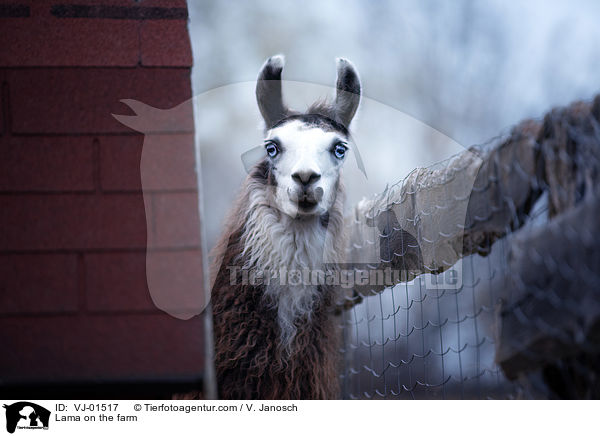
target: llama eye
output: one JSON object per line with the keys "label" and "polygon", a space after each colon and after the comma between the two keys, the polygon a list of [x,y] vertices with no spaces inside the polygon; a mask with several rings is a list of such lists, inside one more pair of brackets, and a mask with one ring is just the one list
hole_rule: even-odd
{"label": "llama eye", "polygon": [[267,143],[265,147],[267,153],[269,157],[273,158],[274,157],[278,154],[279,150],[277,146],[274,143],[270,142],[271,143]]}
{"label": "llama eye", "polygon": [[347,148],[347,147],[340,143],[339,143],[334,146],[333,152],[337,159],[343,159],[345,155]]}

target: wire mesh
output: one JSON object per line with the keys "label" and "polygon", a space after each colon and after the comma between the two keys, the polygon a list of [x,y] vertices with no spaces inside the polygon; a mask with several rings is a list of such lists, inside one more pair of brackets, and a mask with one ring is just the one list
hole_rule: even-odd
{"label": "wire mesh", "polygon": [[381,293],[365,298],[363,302],[344,313],[345,352],[351,355],[350,364],[344,370],[342,385],[346,398],[433,398],[437,399],[499,397],[513,393],[514,387],[505,378],[494,360],[494,316],[497,299],[494,290],[504,280],[495,263],[500,262],[504,243],[501,241],[494,245],[492,254],[486,258],[470,255],[463,263],[463,273],[466,279],[460,288],[453,290],[428,290],[422,276],[408,283],[399,284]]}
{"label": "wire mesh", "polygon": [[[461,230],[464,234],[462,257],[448,271],[461,278],[458,286],[430,286],[436,279],[425,264],[425,274],[383,290],[364,292],[349,298],[352,302],[341,318],[344,361],[340,376],[344,398],[357,399],[576,398],[598,398],[600,393],[600,240],[598,231],[600,156],[600,97],[593,104],[581,103],[549,113],[543,122],[518,126],[507,136],[470,150],[485,159],[471,189]],[[450,187],[444,194],[427,197],[433,200],[404,216],[390,226],[373,227],[372,238],[381,242],[381,265],[391,258],[386,252],[396,254],[396,265],[403,260],[389,233],[418,224],[417,242],[422,246],[438,247],[436,240],[450,237],[431,217],[452,210],[452,202],[464,201]],[[408,178],[391,187],[378,201],[379,213],[397,206],[404,207],[397,191],[402,189],[412,207],[419,190],[431,189],[431,184],[418,184],[412,191]],[[443,176],[436,179],[442,188],[451,184],[450,160],[428,170],[428,175],[440,170]],[[478,227],[484,227],[474,248],[469,239]],[[526,153],[514,145],[520,141],[531,141]],[[436,228],[437,236],[420,229]]]}

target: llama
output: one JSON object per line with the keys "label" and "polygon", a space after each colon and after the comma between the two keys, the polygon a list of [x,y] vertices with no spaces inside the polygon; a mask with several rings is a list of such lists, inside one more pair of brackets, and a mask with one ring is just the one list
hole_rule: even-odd
{"label": "llama", "polygon": [[[337,59],[336,97],[333,102],[318,102],[303,113],[292,111],[283,103],[281,81],[284,60],[282,56],[273,56],[266,61],[259,74],[256,89],[257,103],[265,123],[265,156],[248,174],[215,251],[212,294],[215,342],[215,360],[219,397],[223,399],[329,399],[338,397],[338,330],[334,317],[336,294],[334,286],[321,282],[281,280],[284,271],[329,271],[342,261],[345,245],[343,212],[344,192],[340,171],[351,146],[349,127],[360,102],[361,84],[355,68],[345,59]],[[263,272],[263,280],[274,273],[281,274],[273,280],[249,281],[247,271]]]}

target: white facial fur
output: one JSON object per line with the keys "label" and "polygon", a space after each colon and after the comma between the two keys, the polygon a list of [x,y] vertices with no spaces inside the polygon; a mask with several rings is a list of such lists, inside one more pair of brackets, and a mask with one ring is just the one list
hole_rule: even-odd
{"label": "white facial fur", "polygon": [[[273,174],[277,185],[274,194],[273,200],[278,208],[291,217],[314,216],[322,215],[330,209],[335,200],[341,168],[349,153],[348,149],[341,160],[332,153],[336,144],[341,143],[349,148],[348,140],[342,134],[305,123],[299,120],[292,120],[272,129],[268,133],[265,142],[274,141],[278,147],[278,153],[274,158],[266,157],[272,161]],[[309,201],[308,208],[301,200]]]}

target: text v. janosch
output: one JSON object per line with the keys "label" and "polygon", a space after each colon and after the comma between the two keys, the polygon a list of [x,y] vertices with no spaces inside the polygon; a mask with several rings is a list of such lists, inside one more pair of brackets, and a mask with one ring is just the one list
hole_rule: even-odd
{"label": "text v. janosch", "polygon": [[64,412],[68,410],[80,412],[104,412],[117,411],[119,404],[115,403],[76,403],[69,405],[58,403],[55,407],[55,411],[60,412]]}

